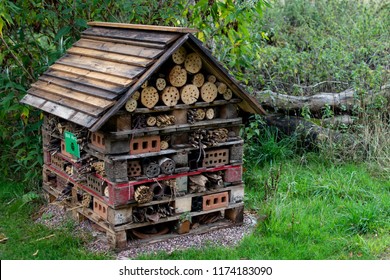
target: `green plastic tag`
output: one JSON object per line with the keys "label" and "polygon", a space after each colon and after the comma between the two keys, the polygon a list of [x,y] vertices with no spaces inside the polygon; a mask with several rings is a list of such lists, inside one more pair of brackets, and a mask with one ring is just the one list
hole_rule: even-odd
{"label": "green plastic tag", "polygon": [[73,155],[78,158],[80,158],[80,150],[79,145],[77,142],[77,137],[72,133],[68,131],[66,131],[64,132],[65,148],[66,152],[67,152]]}

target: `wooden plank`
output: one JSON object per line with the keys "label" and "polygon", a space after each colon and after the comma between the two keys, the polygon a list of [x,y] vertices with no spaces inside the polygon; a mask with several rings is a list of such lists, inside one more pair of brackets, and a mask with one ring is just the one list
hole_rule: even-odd
{"label": "wooden plank", "polygon": [[41,108],[41,110],[67,120],[71,118],[75,113],[76,115],[76,111],[72,109],[66,107],[49,101],[47,101]]}
{"label": "wooden plank", "polygon": [[111,106],[114,102],[85,94],[80,92],[64,88],[53,84],[49,84],[45,82],[39,80],[30,86],[34,88],[41,90],[47,91],[53,94],[54,94],[67,98],[75,100],[80,102],[98,107],[105,109]]}
{"label": "wooden plank", "polygon": [[52,84],[60,86],[64,88],[81,92],[94,96],[109,100],[115,99],[115,98],[119,95],[114,93],[94,87],[86,86],[85,85],[61,79],[62,78],[51,77],[47,75],[42,75],[44,76],[39,77],[39,80],[49,84]]}
{"label": "wooden plank", "polygon": [[92,58],[88,58],[80,55],[75,55],[67,54],[59,59],[56,63],[72,66],[92,71],[99,72],[107,74],[124,78],[134,79],[145,71],[145,68],[137,66],[133,66],[120,63],[106,61],[101,59]]}
{"label": "wooden plank", "polygon": [[128,44],[124,44],[114,43],[103,41],[99,41],[87,39],[81,39],[72,46],[80,47],[108,52],[134,56],[152,59],[158,58],[157,57],[162,54],[163,50],[159,49],[143,47],[139,46],[131,46],[130,48]]}
{"label": "wooden plank", "polygon": [[[185,104],[178,104],[173,107],[176,109],[184,109],[201,108],[213,106],[223,106],[221,105],[240,103],[242,100],[238,98],[235,98],[228,101],[224,100],[216,100],[210,103],[208,102],[197,102],[193,104],[189,105]],[[162,105],[160,106],[156,106],[151,109],[145,108],[138,108],[133,112],[136,113],[144,113],[159,112],[172,111],[172,107],[164,106],[166,105]]]}
{"label": "wooden plank", "polygon": [[151,48],[159,49],[163,50],[166,49],[167,46],[164,44],[155,43],[138,41],[130,40],[117,39],[113,38],[103,37],[87,35],[83,35],[82,33],[81,38],[84,39],[89,39],[99,41],[104,41],[108,42],[124,44],[133,46],[137,46]]}
{"label": "wooden plank", "polygon": [[37,108],[41,108],[46,101],[46,100],[33,95],[27,94],[21,99],[21,101],[20,102],[34,107]]}
{"label": "wooden plank", "polygon": [[91,79],[104,82],[106,83],[125,87],[131,85],[133,82],[133,80],[128,78],[122,77],[118,77],[108,74],[100,73],[92,70],[88,70],[72,66],[63,65],[59,64],[54,64],[49,68],[58,71],[62,71],[70,74],[77,75],[85,79]]}
{"label": "wooden plank", "polygon": [[29,88],[28,93],[33,95],[38,96],[47,100],[64,106],[75,110],[76,111],[80,111],[93,116],[98,117],[103,111],[101,108],[94,106],[86,104],[81,103],[65,97],[54,94],[51,93],[43,90],[41,90],[34,88]]}
{"label": "wooden plank", "polygon": [[88,49],[80,47],[73,47],[69,49],[68,48],[67,53],[77,55],[87,56],[88,57],[100,59],[108,61],[137,66],[143,67],[147,67],[154,62],[153,60],[149,59],[132,56],[113,53],[98,50]]}
{"label": "wooden plank", "polygon": [[166,61],[168,60],[174,51],[175,51],[182,45],[186,42],[188,38],[188,34],[183,36],[172,45],[169,50],[168,50],[140,77],[137,81],[121,98],[91,129],[92,133],[93,132],[97,131],[103,124],[107,122],[110,117],[120,110],[135,91]]}
{"label": "wooden plank", "polygon": [[183,131],[193,130],[204,127],[205,128],[213,127],[217,127],[222,125],[233,124],[242,124],[242,118],[234,118],[232,119],[217,119],[202,121],[197,122],[193,124],[182,124],[169,126],[161,128],[157,127],[148,127],[140,129],[127,130],[115,132],[111,132],[111,134],[117,136],[121,136],[131,134],[139,134],[144,133],[159,132],[159,134],[163,133],[167,133],[172,130]]}
{"label": "wooden plank", "polygon": [[57,78],[68,81],[68,82],[77,83],[81,85],[88,86],[95,88],[98,88],[111,92],[111,96],[107,99],[112,99],[116,98],[118,94],[122,93],[126,88],[120,85],[117,85],[109,83],[99,80],[92,79],[85,76],[82,76],[75,74],[62,71],[55,70],[50,68],[50,69],[45,72],[43,77],[48,76],[47,78],[50,77]]}
{"label": "wooden plank", "polygon": [[83,113],[81,112],[79,112],[74,115],[74,116],[70,118],[70,121],[75,122],[73,123],[79,124],[83,126],[88,128],[92,126],[97,120],[97,118],[91,116]]}
{"label": "wooden plank", "polygon": [[125,40],[130,40],[146,42],[164,44],[166,45],[171,43],[178,38],[180,34],[150,31],[130,29],[127,30],[125,29],[109,28],[103,27],[92,27],[83,31],[82,34],[85,35],[104,37]]}
{"label": "wooden plank", "polygon": [[120,28],[133,29],[144,30],[163,31],[167,32],[188,33],[194,33],[198,32],[198,30],[193,28],[181,27],[160,26],[154,25],[129,24],[124,23],[104,22],[89,22],[88,25],[90,26],[111,27]]}

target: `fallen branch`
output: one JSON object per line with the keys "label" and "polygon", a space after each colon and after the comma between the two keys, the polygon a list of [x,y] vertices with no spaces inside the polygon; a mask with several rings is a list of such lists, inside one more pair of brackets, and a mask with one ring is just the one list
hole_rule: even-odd
{"label": "fallen branch", "polygon": [[255,92],[255,96],[260,103],[265,107],[272,108],[277,111],[292,112],[290,111],[300,112],[303,108],[307,108],[313,113],[320,113],[324,107],[329,106],[335,111],[351,111],[356,106],[362,106],[373,102],[377,96],[382,96],[385,98],[390,98],[390,84],[383,86],[379,92],[369,92],[361,98],[358,97],[354,89],[348,89],[339,93],[320,93],[309,96],[294,96],[277,93],[269,90]]}

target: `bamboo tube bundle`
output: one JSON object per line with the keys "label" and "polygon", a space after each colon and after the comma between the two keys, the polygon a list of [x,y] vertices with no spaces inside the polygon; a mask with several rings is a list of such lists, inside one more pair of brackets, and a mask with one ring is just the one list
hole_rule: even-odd
{"label": "bamboo tube bundle", "polygon": [[166,126],[175,124],[175,117],[172,115],[168,115],[165,114],[157,116],[157,120],[156,123],[157,127],[164,127]]}
{"label": "bamboo tube bundle", "polygon": [[152,201],[153,197],[153,193],[150,188],[150,187],[143,185],[141,186],[139,186],[135,191],[134,197],[136,201],[140,204],[148,203],[148,202]]}

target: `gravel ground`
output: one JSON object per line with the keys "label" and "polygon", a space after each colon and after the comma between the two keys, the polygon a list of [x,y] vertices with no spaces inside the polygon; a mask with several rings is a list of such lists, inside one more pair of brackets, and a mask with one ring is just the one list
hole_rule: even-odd
{"label": "gravel ground", "polygon": [[[85,245],[88,251],[99,253],[112,253],[116,259],[131,259],[135,258],[141,254],[152,254],[161,251],[168,253],[168,254],[178,250],[183,250],[191,248],[200,248],[206,246],[214,245],[226,247],[234,247],[241,241],[244,236],[250,233],[256,224],[256,218],[253,214],[245,213],[243,225],[220,229],[201,234],[195,234],[180,236],[156,243],[146,245],[137,243],[137,241],[130,241],[129,244],[132,247],[118,253],[112,252],[108,243],[104,232],[99,231],[95,225],[87,220],[80,223],[74,228],[75,236],[82,236],[88,234],[94,237],[87,240],[92,240]],[[42,209],[40,217],[35,221],[51,228],[57,228],[64,224],[68,218],[66,210],[63,206],[51,204]]]}

